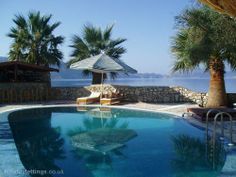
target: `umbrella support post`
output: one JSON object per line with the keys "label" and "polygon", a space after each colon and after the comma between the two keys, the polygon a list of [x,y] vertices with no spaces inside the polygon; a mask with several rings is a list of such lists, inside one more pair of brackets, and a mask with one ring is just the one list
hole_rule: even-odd
{"label": "umbrella support post", "polygon": [[[101,89],[100,100],[102,99],[103,95],[103,83],[104,73],[102,71],[101,82]],[[100,102],[101,107],[102,106],[101,101]]]}

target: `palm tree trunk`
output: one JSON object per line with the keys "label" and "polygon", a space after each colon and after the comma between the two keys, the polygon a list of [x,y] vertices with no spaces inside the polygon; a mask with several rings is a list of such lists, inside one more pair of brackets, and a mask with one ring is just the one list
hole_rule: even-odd
{"label": "palm tree trunk", "polygon": [[210,82],[208,96],[208,100],[206,106],[206,107],[211,108],[224,107],[228,105],[227,102],[227,96],[225,87],[224,74],[224,64],[221,60],[215,59],[211,59],[209,64],[210,76]]}
{"label": "palm tree trunk", "polygon": [[101,84],[102,82],[102,75],[103,74],[99,73],[92,72],[92,84]]}

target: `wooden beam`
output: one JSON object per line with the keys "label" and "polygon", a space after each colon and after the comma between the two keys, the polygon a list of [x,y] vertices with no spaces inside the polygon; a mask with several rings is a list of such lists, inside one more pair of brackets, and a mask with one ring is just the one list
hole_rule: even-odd
{"label": "wooden beam", "polygon": [[15,83],[18,79],[18,76],[17,78],[18,72],[18,68],[16,63],[15,62],[14,69],[14,75]]}

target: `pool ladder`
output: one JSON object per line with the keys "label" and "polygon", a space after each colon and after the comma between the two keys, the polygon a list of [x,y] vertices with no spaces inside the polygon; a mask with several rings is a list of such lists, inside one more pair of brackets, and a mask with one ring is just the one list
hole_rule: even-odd
{"label": "pool ladder", "polygon": [[213,142],[213,146],[215,146],[216,138],[217,122],[217,121],[220,117],[221,129],[221,133],[220,140],[224,141],[224,133],[225,135],[224,130],[225,129],[224,122],[224,116],[227,116],[229,118],[230,122],[230,127],[229,131],[230,137],[229,141],[228,146],[232,146],[234,145],[233,142],[233,121],[232,117],[229,113],[220,111],[221,110],[215,109],[211,109],[207,112],[206,119],[206,136],[208,139],[209,125],[209,117],[212,112],[217,112],[217,113],[214,118],[213,128],[212,137]]}
{"label": "pool ladder", "polygon": [[[207,158],[209,151],[209,145],[211,149],[210,152],[211,154],[212,152],[212,165],[213,169],[216,169],[215,159],[216,147],[216,135],[217,125],[217,121],[220,117],[221,133],[220,139],[222,142],[223,145],[225,143],[223,142],[225,138],[224,134],[225,136],[224,128],[225,130],[224,121],[224,116],[226,116],[229,118],[230,122],[230,127],[229,131],[230,137],[228,145],[229,146],[231,147],[234,146],[233,141],[233,122],[232,117],[229,113],[220,111],[221,110],[215,109],[211,109],[207,112],[206,117],[206,158]],[[211,137],[212,143],[208,144],[209,140],[208,138],[209,138],[208,134],[209,130],[209,117],[211,113],[212,113],[215,112],[217,113],[214,118],[213,128],[212,132],[212,136]]]}
{"label": "pool ladder", "polygon": [[[224,120],[224,116],[226,116],[229,118],[230,122],[230,127],[229,131],[230,137],[228,145],[229,146],[231,147],[234,146],[233,139],[233,122],[232,117],[229,113],[220,111],[221,110],[215,109],[211,109],[207,112],[206,117],[206,150],[205,155],[207,159],[209,154],[209,152],[212,161],[212,165],[211,163],[213,169],[216,169],[215,158],[216,154],[216,141],[217,121],[220,117],[221,133],[220,139],[222,143],[222,146],[224,143],[225,131]],[[209,136],[209,117],[213,112],[216,113],[217,113],[214,118],[214,120],[212,132],[212,136]],[[189,113],[183,113],[182,117],[185,117],[185,115],[189,116],[193,116],[194,115],[188,112]],[[211,138],[210,140],[209,142],[209,138]]]}

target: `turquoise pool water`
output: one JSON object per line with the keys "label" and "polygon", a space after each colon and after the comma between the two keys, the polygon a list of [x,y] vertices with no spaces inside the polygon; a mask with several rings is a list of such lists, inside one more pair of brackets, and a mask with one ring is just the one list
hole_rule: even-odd
{"label": "turquoise pool water", "polygon": [[[9,130],[5,129],[7,136],[0,135],[0,141],[8,138],[9,141],[14,141],[22,164],[29,176],[36,177],[44,176],[47,177],[57,177],[61,176],[70,177],[216,177],[220,172],[224,164],[226,154],[222,145],[218,143],[213,153],[210,143],[205,141],[204,131],[194,127],[181,119],[175,119],[173,115],[132,110],[103,108],[52,107],[54,108],[39,108],[22,110],[13,112],[8,115]],[[0,142],[0,149],[2,145]]]}

